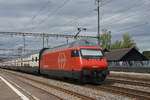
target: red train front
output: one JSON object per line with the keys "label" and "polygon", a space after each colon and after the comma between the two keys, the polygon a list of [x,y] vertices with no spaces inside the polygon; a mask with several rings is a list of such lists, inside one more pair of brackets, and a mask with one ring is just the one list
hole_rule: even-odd
{"label": "red train front", "polygon": [[101,48],[90,43],[85,40],[84,41],[79,40],[81,41],[74,42],[70,44],[60,46],[55,48],[49,49],[45,49],[41,51],[40,56],[40,72],[41,74],[45,74],[56,77],[65,78],[69,78],[79,80],[83,82],[89,82],[98,83],[102,82],[109,73],[108,69],[107,64],[106,58],[105,58]]}

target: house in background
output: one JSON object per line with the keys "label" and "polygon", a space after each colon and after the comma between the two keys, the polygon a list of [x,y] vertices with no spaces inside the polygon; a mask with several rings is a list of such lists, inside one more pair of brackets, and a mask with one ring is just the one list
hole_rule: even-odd
{"label": "house in background", "polygon": [[104,50],[105,57],[106,57],[108,62],[110,62],[115,61],[113,62],[118,61],[145,61],[149,59],[147,58],[142,54],[134,48],[125,48],[123,49],[119,49],[110,51],[106,50]]}
{"label": "house in background", "polygon": [[109,51],[105,50],[107,51],[104,50],[104,53],[108,63],[108,67],[110,71],[114,71],[129,72],[147,73],[150,73],[150,61],[145,56],[135,49],[133,48],[123,48],[125,49],[121,49]]}

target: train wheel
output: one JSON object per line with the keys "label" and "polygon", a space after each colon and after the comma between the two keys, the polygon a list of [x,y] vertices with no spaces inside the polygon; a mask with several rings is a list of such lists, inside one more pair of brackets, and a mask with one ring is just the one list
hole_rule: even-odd
{"label": "train wheel", "polygon": [[98,77],[94,79],[93,79],[92,83],[98,85],[102,84],[104,81],[106,77],[105,75],[101,74],[100,73],[99,77]]}
{"label": "train wheel", "polygon": [[80,84],[85,84],[86,82],[84,77],[83,77],[79,80]]}

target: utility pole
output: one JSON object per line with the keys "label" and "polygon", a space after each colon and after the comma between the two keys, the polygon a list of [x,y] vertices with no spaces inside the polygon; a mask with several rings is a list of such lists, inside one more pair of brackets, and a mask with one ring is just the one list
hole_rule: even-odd
{"label": "utility pole", "polygon": [[67,38],[66,37],[67,43],[68,44],[69,43],[69,39]]}
{"label": "utility pole", "polygon": [[47,42],[47,49],[48,47],[48,37],[46,38]]}
{"label": "utility pole", "polygon": [[43,49],[44,47],[44,32],[43,34]]}
{"label": "utility pole", "polygon": [[26,48],[25,39],[25,35],[23,33],[23,37],[24,45],[24,54],[25,52],[25,46]]}
{"label": "utility pole", "polygon": [[97,32],[98,37],[97,35],[98,40],[98,44],[99,46],[101,42],[100,41],[100,3],[103,1],[101,0],[96,0],[97,6],[98,19],[97,22],[98,20],[97,25],[98,23],[97,27],[98,25],[97,29],[98,27]]}

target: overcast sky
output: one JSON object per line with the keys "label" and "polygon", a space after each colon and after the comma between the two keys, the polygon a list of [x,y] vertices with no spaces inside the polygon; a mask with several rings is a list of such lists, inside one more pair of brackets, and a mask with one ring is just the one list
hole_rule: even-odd
{"label": "overcast sky", "polygon": [[[44,32],[54,34],[52,33],[67,34],[73,34],[77,33],[77,27],[86,27],[88,31],[79,33],[82,35],[87,35],[96,36],[97,32],[97,12],[95,11],[96,7],[95,0],[0,0],[0,32],[39,32]],[[132,38],[137,44],[141,51],[146,50],[150,50],[150,32],[149,34],[150,28],[150,0],[103,0],[101,7],[100,13],[101,17],[101,29],[107,29],[112,32],[112,41],[117,40],[122,40],[122,34],[129,33],[132,37]],[[16,37],[0,35],[0,48],[17,48],[23,45],[23,41],[22,37]],[[27,48],[42,48],[42,38],[34,38],[28,37],[26,42]],[[62,43],[66,43],[66,39],[49,38],[49,46],[53,46]]]}

